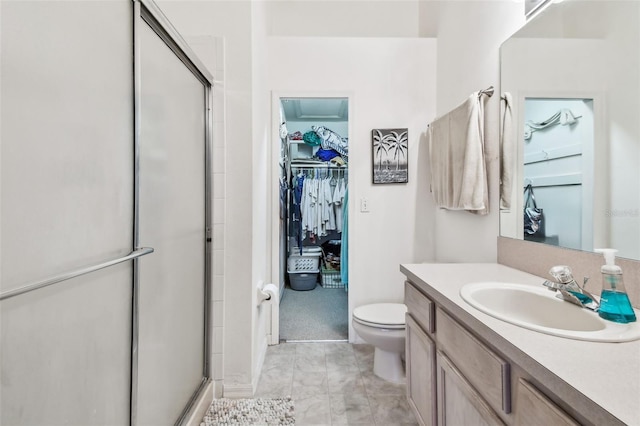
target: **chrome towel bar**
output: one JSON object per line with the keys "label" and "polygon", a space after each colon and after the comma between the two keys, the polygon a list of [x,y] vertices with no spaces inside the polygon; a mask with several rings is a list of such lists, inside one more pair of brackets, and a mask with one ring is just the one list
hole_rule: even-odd
{"label": "chrome towel bar", "polygon": [[43,280],[1,293],[0,294],[0,300],[6,299],[26,293],[54,284],[73,278],[115,265],[124,262],[152,253],[155,249],[147,247],[143,247],[135,250],[125,256],[110,260],[94,265],[61,274],[45,280]]}

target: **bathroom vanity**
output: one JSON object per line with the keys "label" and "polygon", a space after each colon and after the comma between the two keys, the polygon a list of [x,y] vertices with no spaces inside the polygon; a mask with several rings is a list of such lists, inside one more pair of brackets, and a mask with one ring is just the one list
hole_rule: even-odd
{"label": "bathroom vanity", "polygon": [[606,343],[577,340],[545,334],[517,326],[485,314],[465,302],[460,295],[460,290],[466,283],[492,281],[540,286],[545,279],[499,264],[406,264],[399,267],[407,279],[405,286],[405,303],[408,309],[406,321],[406,357],[407,393],[410,406],[421,425],[501,424],[512,425],[640,425],[640,340],[621,343]]}

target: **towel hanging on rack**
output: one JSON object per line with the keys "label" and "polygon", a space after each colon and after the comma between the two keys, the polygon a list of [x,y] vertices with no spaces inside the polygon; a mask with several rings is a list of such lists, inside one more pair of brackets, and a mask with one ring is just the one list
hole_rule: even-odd
{"label": "towel hanging on rack", "polygon": [[513,178],[515,171],[514,155],[515,147],[515,142],[513,125],[512,120],[512,95],[508,92],[504,92],[501,98],[501,118],[500,141],[500,168],[501,172],[500,177],[500,210],[509,210],[511,206],[511,202],[513,187]]}
{"label": "towel hanging on rack", "polygon": [[431,181],[431,191],[437,206],[448,210],[464,210],[483,215],[488,214],[488,192],[486,170],[484,155],[484,102],[483,95],[491,96],[493,92],[492,87],[484,91],[475,92],[468,97],[466,101],[448,113],[436,119],[427,128],[427,139],[429,146]]}

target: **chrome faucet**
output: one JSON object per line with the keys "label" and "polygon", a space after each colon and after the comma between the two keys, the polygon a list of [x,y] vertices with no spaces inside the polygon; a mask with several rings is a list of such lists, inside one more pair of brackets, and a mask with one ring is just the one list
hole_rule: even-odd
{"label": "chrome faucet", "polygon": [[582,287],[578,285],[573,277],[571,269],[567,266],[563,265],[559,265],[551,268],[549,273],[555,278],[556,282],[546,280],[542,283],[550,290],[559,292],[556,297],[579,306],[595,311],[599,310],[599,302],[593,295],[584,288],[589,278],[585,276]]}

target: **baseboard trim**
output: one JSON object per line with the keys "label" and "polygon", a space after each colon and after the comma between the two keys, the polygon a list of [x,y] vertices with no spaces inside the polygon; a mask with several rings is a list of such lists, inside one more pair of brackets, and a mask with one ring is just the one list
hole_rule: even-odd
{"label": "baseboard trim", "polygon": [[194,404],[194,408],[192,409],[189,417],[185,424],[187,426],[200,426],[206,412],[212,403],[214,396],[214,384],[211,380],[207,385],[201,396],[198,401]]}
{"label": "baseboard trim", "polygon": [[239,384],[231,385],[223,384],[223,398],[252,398],[254,390],[252,384]]}

